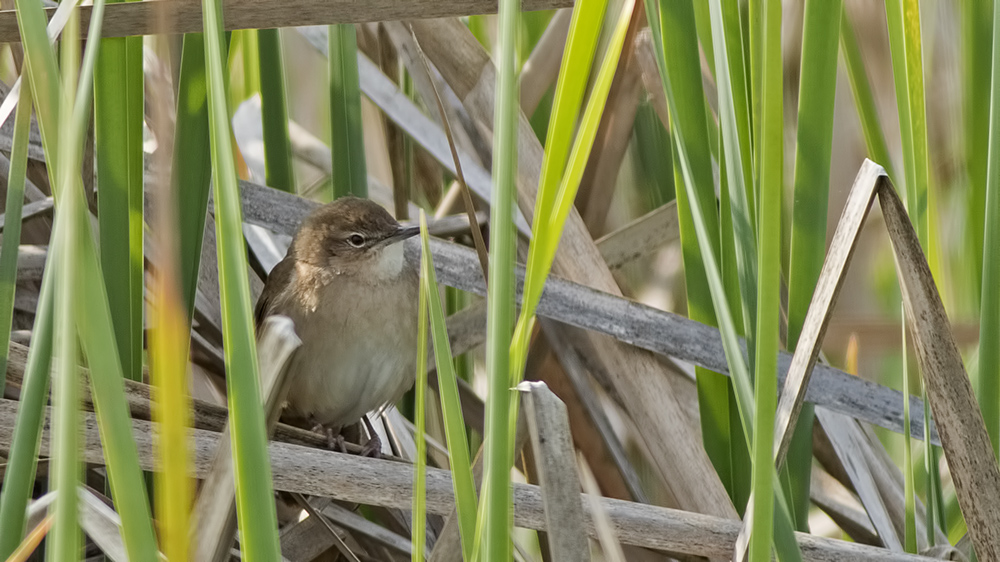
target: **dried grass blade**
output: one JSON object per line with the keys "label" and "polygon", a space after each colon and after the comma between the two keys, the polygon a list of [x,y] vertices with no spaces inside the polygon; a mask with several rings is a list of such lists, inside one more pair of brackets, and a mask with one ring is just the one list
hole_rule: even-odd
{"label": "dried grass blade", "polygon": [[867,160],[862,166],[855,180],[836,231],[822,267],[810,305],[804,319],[792,361],[783,385],[775,419],[774,436],[774,462],[779,467],[783,464],[811,376],[833,309],[842,286],[862,228],[870,210],[879,178],[884,173],[883,168]]}
{"label": "dried grass blade", "polygon": [[457,148],[448,116],[437,88],[432,78],[429,63],[411,27],[408,28],[432,89],[448,142],[455,168],[457,178],[461,188],[461,192],[475,247],[483,273],[484,279],[489,279],[489,263],[486,245],[476,213],[470,190],[465,180]]}
{"label": "dried grass blade", "polygon": [[896,256],[897,269],[907,315],[912,322],[914,341],[930,404],[935,418],[958,498],[978,555],[983,560],[1000,560],[1000,509],[1000,473],[986,429],[932,275],[918,238],[902,204],[887,176],[883,176],[879,188],[879,200]]}
{"label": "dried grass blade", "polygon": [[[306,494],[326,496],[345,501],[406,509],[410,505],[412,490],[412,468],[403,463],[366,458],[282,443],[272,443],[270,449],[276,488]],[[734,520],[602,497],[601,502],[614,524],[621,543],[700,556],[721,557],[730,553],[740,524]],[[878,562],[932,562],[932,558],[893,552],[832,539],[800,533],[795,537],[803,546],[804,559],[810,561],[853,560],[863,559]],[[541,494],[537,486],[514,484],[514,521],[517,526],[531,529],[546,530]],[[452,484],[448,470],[428,469],[428,512],[447,514],[453,507]],[[192,445],[196,453],[195,476],[203,478],[219,438],[217,433],[193,430]],[[93,414],[84,414],[83,430],[86,446],[83,459],[87,462],[101,463],[100,438]],[[132,423],[133,434],[141,451],[140,464],[145,470],[152,467],[152,427],[148,422],[136,420]],[[17,409],[16,401],[0,400],[0,448],[7,445]],[[48,452],[50,441],[47,433],[43,440],[43,454]],[[596,536],[595,530],[588,524],[588,535]]]}
{"label": "dried grass blade", "polygon": [[525,409],[544,507],[548,530],[547,536],[550,556],[555,560],[585,560],[590,549],[584,531],[583,514],[580,498],[580,484],[576,469],[572,440],[565,405],[543,382],[525,382],[518,385],[517,389],[524,394]]}
{"label": "dried grass blade", "polygon": [[605,558],[609,562],[625,562],[626,558],[615,532],[612,522],[600,501],[601,493],[597,483],[582,454],[577,454],[577,463],[584,491],[588,501],[593,519],[593,523]]}
{"label": "dried grass blade", "polygon": [[121,520],[118,514],[101,499],[90,490],[82,486],[78,488],[79,503],[79,516],[82,529],[109,559],[114,562],[125,562],[129,560],[121,534]]}
{"label": "dried grass blade", "polygon": [[[874,473],[880,468],[868,462],[868,458],[865,453],[868,443],[862,430],[856,421],[842,414],[833,412],[818,406],[815,410],[817,419],[828,438],[849,479],[878,535],[882,545],[895,552],[903,552],[902,519],[894,519],[892,506],[880,492],[878,476]],[[902,500],[902,490],[899,496]]]}
{"label": "dried grass blade", "polygon": [[659,207],[595,241],[610,269],[614,271],[629,263],[679,239],[679,226],[677,212],[677,204],[676,200]]}
{"label": "dried grass blade", "polygon": [[292,495],[297,503],[309,514],[309,516],[320,522],[322,526],[334,540],[334,544],[340,553],[351,562],[360,562],[359,558],[349,547],[331,523],[316,510],[308,501],[305,497],[298,493],[293,493]]}
{"label": "dried grass blade", "polygon": [[855,541],[864,544],[878,546],[882,544],[878,535],[862,505],[855,497],[852,492],[845,487],[831,475],[815,465],[812,468],[810,497],[814,504],[830,517],[846,533]]}
{"label": "dried grass blade", "polygon": [[26,562],[45,537],[50,529],[55,515],[48,514],[28,534],[14,552],[7,558],[7,562]]}
{"label": "dried grass blade", "polygon": [[587,414],[612,458],[632,499],[641,503],[650,503],[642,487],[638,473],[626,454],[625,448],[612,427],[603,407],[586,379],[587,375],[583,359],[566,336],[565,327],[543,318],[540,323],[545,336],[557,357],[581,405]]}

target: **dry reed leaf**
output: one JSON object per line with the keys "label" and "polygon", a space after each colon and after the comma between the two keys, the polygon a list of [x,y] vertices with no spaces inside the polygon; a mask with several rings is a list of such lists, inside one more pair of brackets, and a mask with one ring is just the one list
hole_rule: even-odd
{"label": "dry reed leaf", "polygon": [[614,531],[611,521],[600,502],[601,494],[593,475],[581,454],[577,456],[577,462],[586,498],[589,503],[594,520],[595,530],[605,558],[609,562],[625,562],[627,559]]}
{"label": "dry reed leaf", "polygon": [[565,404],[543,383],[526,381],[516,387],[522,393],[530,434],[535,465],[542,494],[547,527],[548,549],[553,560],[585,560],[590,551],[583,524],[583,514],[580,498],[580,484],[576,468],[576,461]]}
{"label": "dry reed leaf", "polygon": [[595,236],[604,232],[605,223],[615,190],[618,174],[632,134],[635,117],[641,100],[642,82],[640,69],[635,59],[634,50],[635,37],[645,22],[645,10],[635,8],[632,12],[624,44],[632,48],[623,48],[606,102],[590,157],[581,182],[577,199],[577,206],[589,231]]}
{"label": "dry reed leaf", "polygon": [[[30,178],[25,177],[25,196],[28,201],[40,201],[46,199],[46,195]],[[6,155],[0,154],[0,173],[5,178],[10,178],[10,169],[11,163],[9,159]],[[27,218],[23,213],[27,211],[27,204],[22,210],[22,218]],[[13,126],[13,121],[10,121],[11,127]],[[8,140],[12,141],[11,137],[7,137]],[[42,159],[34,159],[40,161]]]}
{"label": "dry reed leaf", "polygon": [[825,513],[856,542],[873,546],[883,546],[877,533],[859,500],[835,478],[818,466],[812,466],[810,497],[811,501]]}
{"label": "dry reed leaf", "polygon": [[[816,419],[822,427],[849,481],[844,485],[850,485],[857,494],[882,544],[887,548],[894,551],[903,551],[903,540],[902,511],[896,511],[900,517],[894,517],[893,502],[888,501],[878,482],[887,480],[876,474],[883,467],[869,462],[868,448],[869,444],[864,433],[856,421],[846,416],[819,407],[815,409]],[[898,507],[902,508],[902,494],[900,493]]]}
{"label": "dry reed leaf", "polygon": [[[817,419],[819,423],[814,430],[814,454],[827,471],[848,488],[853,488],[882,537],[890,537],[901,551],[905,529],[905,510],[904,481],[902,473],[881,442],[868,425],[824,408],[817,408]],[[914,498],[915,504],[918,548],[924,548],[926,541],[926,508],[919,498]],[[948,543],[948,538],[941,529],[936,529],[936,543],[943,544]]]}
{"label": "dry reed leaf", "polygon": [[561,9],[555,13],[521,69],[519,74],[520,86],[520,109],[528,116],[532,115],[550,87],[556,82],[570,25],[572,9]]}
{"label": "dry reed leaf", "polygon": [[905,310],[911,322],[911,330],[928,399],[939,433],[958,499],[978,556],[980,560],[1000,560],[1000,474],[991,444],[941,300],[927,262],[907,214],[887,175],[883,171],[878,183],[879,201],[895,254]]}
{"label": "dry reed leaf", "polygon": [[[333,498],[343,501],[403,509],[409,509],[412,495],[412,465],[386,460],[372,459],[281,443],[271,443],[270,450],[275,489]],[[740,521],[602,497],[601,502],[612,521],[621,543],[693,555],[721,558],[730,554],[740,526]],[[877,562],[930,562],[931,558],[892,552],[863,545],[800,533],[796,535],[800,543],[805,561],[871,560]],[[546,530],[541,493],[537,486],[513,484],[515,526],[538,530]],[[427,473],[427,508],[429,513],[446,514],[454,509],[453,490],[449,471],[430,468]],[[208,474],[220,434],[193,429],[191,442],[194,477],[205,478]],[[103,461],[98,425],[92,412],[81,415],[82,461],[101,465]],[[151,471],[154,467],[152,423],[133,419],[133,435],[136,442],[141,468]],[[9,448],[18,405],[16,401],[0,400],[0,449]],[[588,536],[597,537],[589,507],[583,506]],[[47,430],[42,436],[40,454],[48,455],[52,437]],[[52,412],[47,408],[44,415],[49,416]]]}
{"label": "dry reed leaf", "polygon": [[[493,0],[417,0],[405,2],[394,0],[371,0],[364,2],[345,0],[318,2],[307,0],[269,0],[250,3],[234,3],[225,11],[224,30],[273,28],[396,20],[412,18],[455,17],[476,14],[496,13],[497,5]],[[102,37],[119,37],[156,34],[199,33],[203,31],[201,4],[199,0],[155,0],[126,5],[109,4],[105,9]],[[0,43],[20,42],[17,22],[13,10],[2,10],[0,14]],[[526,11],[564,8],[572,5],[571,0],[524,0],[521,8]],[[85,28],[89,23],[92,5],[79,6],[80,25]],[[160,23],[160,17],[165,17],[171,23],[165,30]],[[45,8],[46,14],[51,18],[56,8]]]}
{"label": "dry reed leaf", "polygon": [[[640,428],[640,434],[652,453],[654,464],[682,508],[735,518],[736,513],[695,432],[684,415],[660,366],[652,356],[608,338],[592,335],[589,339],[605,364],[614,368],[608,370],[616,390],[631,407],[631,414]],[[410,22],[427,55],[463,102],[472,117],[482,122],[490,122],[493,114],[493,95],[496,75],[488,56],[465,26],[456,20],[420,20]],[[574,210],[567,221],[560,248],[553,264],[553,274],[586,284],[620,297],[621,291],[578,214]],[[525,215],[531,214],[541,165],[542,148],[522,113],[519,117],[518,142],[519,167],[517,181],[519,207]]]}
{"label": "dry reed leaf", "polygon": [[[775,463],[781,466],[819,351],[819,347],[861,229],[877,195],[894,251],[905,310],[911,322],[920,367],[960,504],[979,556],[985,560],[1000,560],[1000,474],[979,408],[963,365],[949,322],[925,257],[908,216],[885,171],[867,159],[857,175],[817,284],[779,401],[775,426]],[[733,559],[745,560],[751,510],[749,506]]]}
{"label": "dry reed leaf", "polygon": [[676,201],[672,201],[599,238],[596,243],[609,268],[614,271],[679,239],[679,225],[677,217]]}
{"label": "dry reed leaf", "polygon": [[[435,74],[430,76],[425,72],[412,35],[406,25],[401,22],[382,22],[388,37],[410,75],[416,90],[422,100],[433,100],[435,88],[440,94],[449,120],[457,124],[453,129],[457,145],[472,159],[482,166],[482,157],[489,153],[488,144],[479,134],[461,103],[450,88]],[[440,115],[430,110],[430,117],[440,125],[441,121]]]}
{"label": "dry reed leaf", "polygon": [[589,384],[589,377],[583,360],[564,332],[565,327],[543,318],[539,323],[551,348],[561,364],[567,380],[571,384],[574,393],[586,415],[607,451],[628,492],[628,497],[640,503],[650,503],[642,487],[639,476],[627,455],[623,445],[614,431],[597,396]]}
{"label": "dry reed leaf", "polygon": [[[50,197],[44,197],[26,204],[25,204],[22,210],[22,220],[26,221],[29,219],[40,216],[50,216],[54,205],[54,200]],[[0,232],[2,232],[5,224],[5,215],[0,213]]]}
{"label": "dry reed leaf", "polygon": [[79,522],[84,532],[98,547],[107,558],[114,562],[125,562],[129,560],[121,534],[121,521],[119,515],[91,490],[82,486],[78,488],[79,506]]}

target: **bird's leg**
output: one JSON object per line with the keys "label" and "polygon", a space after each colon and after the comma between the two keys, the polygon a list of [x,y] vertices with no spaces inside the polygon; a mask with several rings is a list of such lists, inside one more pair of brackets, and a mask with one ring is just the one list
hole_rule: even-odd
{"label": "bird's leg", "polygon": [[381,441],[370,420],[367,414],[362,418],[370,437],[368,441],[362,446],[361,456],[376,458],[381,458]]}

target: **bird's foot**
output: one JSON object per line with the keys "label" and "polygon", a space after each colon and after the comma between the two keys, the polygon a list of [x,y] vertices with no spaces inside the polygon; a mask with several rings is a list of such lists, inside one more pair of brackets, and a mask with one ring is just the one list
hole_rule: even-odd
{"label": "bird's foot", "polygon": [[362,446],[362,450],[359,454],[364,457],[373,458],[377,459],[381,458],[382,448],[381,441],[377,434],[373,434],[371,438]]}
{"label": "bird's foot", "polygon": [[348,452],[346,445],[346,440],[340,433],[328,436],[328,448],[333,451],[341,453],[347,454]]}
{"label": "bird's foot", "polygon": [[368,441],[362,446],[362,450],[360,454],[365,457],[376,458],[376,459],[381,458],[382,449],[381,444],[381,440],[367,414],[362,419],[370,437]]}
{"label": "bird's foot", "polygon": [[333,428],[317,423],[312,427],[311,432],[323,434],[326,438],[326,445],[328,450],[343,453],[347,453],[346,442],[345,438],[341,435],[339,431],[335,432]]}

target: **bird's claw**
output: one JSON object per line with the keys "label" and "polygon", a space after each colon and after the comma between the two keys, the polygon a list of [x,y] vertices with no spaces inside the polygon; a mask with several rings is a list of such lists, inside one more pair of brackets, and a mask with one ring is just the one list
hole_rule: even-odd
{"label": "bird's claw", "polygon": [[325,436],[327,449],[336,452],[347,453],[346,442],[343,436],[338,432],[334,432],[333,428],[316,423],[311,430],[312,432],[321,434]]}
{"label": "bird's claw", "polygon": [[346,445],[346,439],[339,433],[334,436],[328,437],[328,446],[331,451],[347,454],[348,452]]}
{"label": "bird's claw", "polygon": [[364,457],[373,458],[377,459],[381,458],[381,441],[377,434],[373,434],[371,438],[363,445],[360,455]]}

